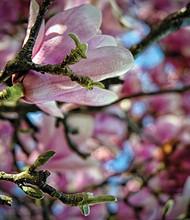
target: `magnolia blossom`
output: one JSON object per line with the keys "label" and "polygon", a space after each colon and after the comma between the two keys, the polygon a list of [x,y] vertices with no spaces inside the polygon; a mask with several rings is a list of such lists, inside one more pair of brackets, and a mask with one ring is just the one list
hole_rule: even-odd
{"label": "magnolia blossom", "polygon": [[[82,76],[87,76],[96,81],[100,81],[109,78],[119,76],[127,72],[132,67],[134,62],[131,53],[125,48],[118,47],[114,38],[110,36],[100,34],[101,16],[101,11],[97,8],[91,5],[82,5],[71,9],[70,9],[56,15],[49,20],[46,25],[42,25],[39,36],[37,39],[33,53],[33,62],[40,64],[54,64],[61,63],[75,46],[74,41],[69,37],[69,33],[73,33],[79,37],[80,41],[88,44],[87,59],[84,59],[70,67],[75,74]],[[92,90],[88,91],[65,76],[56,76],[48,74],[44,74],[34,71],[30,71],[22,78],[16,74],[13,79],[13,83],[22,82],[24,90],[24,95],[23,100],[29,103],[41,104],[57,100],[57,101],[70,102],[87,105],[96,106],[108,104],[116,100],[117,96],[110,91],[96,87]],[[30,29],[36,15],[36,2],[35,5],[31,7],[28,29]]]}

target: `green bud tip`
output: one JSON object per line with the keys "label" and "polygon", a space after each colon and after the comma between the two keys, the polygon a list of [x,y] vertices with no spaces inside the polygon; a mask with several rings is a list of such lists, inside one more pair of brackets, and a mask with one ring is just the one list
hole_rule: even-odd
{"label": "green bud tip", "polygon": [[35,161],[33,165],[36,169],[37,168],[43,165],[49,161],[55,154],[57,152],[53,151],[49,150],[51,151],[46,151],[39,155],[37,159]]}

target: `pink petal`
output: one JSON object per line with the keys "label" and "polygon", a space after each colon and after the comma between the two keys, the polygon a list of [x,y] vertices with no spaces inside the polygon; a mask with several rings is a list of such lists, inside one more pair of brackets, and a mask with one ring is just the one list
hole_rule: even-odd
{"label": "pink petal", "polygon": [[124,48],[117,47],[111,46],[107,46],[109,47],[102,47],[88,52],[87,56],[88,58],[84,60],[84,59],[77,63],[71,66],[72,70],[78,75],[82,75],[91,77],[93,80],[98,81],[108,78],[119,76],[125,73],[131,68],[132,68],[134,64],[134,60],[132,55],[130,51]]}
{"label": "pink petal", "polygon": [[50,101],[52,102],[38,103],[37,105],[41,110],[47,113],[52,116],[56,117],[63,118],[63,114],[54,101]]}
{"label": "pink petal", "polygon": [[183,192],[184,193],[182,193],[184,197],[186,197],[190,198],[190,176],[188,176],[184,185]]}
{"label": "pink petal", "polygon": [[111,37],[113,36],[105,35],[95,35],[92,39],[91,38],[89,42],[88,40],[88,50],[92,50],[99,47],[108,46],[117,46],[117,42],[116,42],[115,38]]}
{"label": "pink petal", "polygon": [[72,32],[77,35],[82,42],[86,42],[92,38],[98,31],[100,27],[101,23],[101,11],[97,8],[91,5],[81,5],[81,6],[70,9],[58,14],[50,19],[47,24],[46,27],[44,42],[41,47],[39,51],[34,58],[33,61],[37,63],[46,63],[53,64],[61,62],[65,57],[66,55],[70,53],[71,49],[75,47],[74,41],[67,35]]}
{"label": "pink petal", "polygon": [[[108,47],[104,47],[93,50],[88,52],[88,57],[86,60],[82,60],[74,65],[71,66],[75,73],[79,75],[90,76],[93,80],[98,81],[108,78],[121,75],[125,73],[132,67],[134,63],[133,58],[128,49],[111,46]],[[31,71],[24,77],[23,84],[25,91],[25,101],[39,103],[47,101],[57,100],[62,101],[60,100],[66,101],[64,97],[62,97],[64,93],[72,92],[72,90],[77,90],[81,88],[76,82],[72,82],[68,77],[55,76],[47,74],[43,74]],[[77,104],[78,102],[73,101]],[[89,94],[93,93],[91,91]],[[60,97],[57,99],[58,95]]]}
{"label": "pink petal", "polygon": [[40,103],[49,101],[56,100],[56,97],[63,93],[68,92],[79,86],[77,83],[71,81],[68,77],[62,76],[55,76],[48,74],[42,74],[38,72],[33,71],[29,71],[25,76],[23,82],[24,89],[25,91],[25,95],[24,100],[27,102],[31,102]]}
{"label": "pink petal", "polygon": [[116,94],[104,89],[99,89],[101,88],[94,87],[94,89],[92,90],[88,90],[88,91],[84,88],[80,88],[76,90],[66,93],[64,93],[56,98],[57,101],[69,102],[83,105],[92,106],[101,106],[112,103],[112,102],[116,101],[118,97],[117,96]]}

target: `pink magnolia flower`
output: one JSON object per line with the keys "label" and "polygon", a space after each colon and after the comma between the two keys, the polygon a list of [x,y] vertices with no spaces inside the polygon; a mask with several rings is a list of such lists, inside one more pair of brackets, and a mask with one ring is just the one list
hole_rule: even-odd
{"label": "pink magnolia flower", "polygon": [[[133,58],[130,52],[124,48],[118,47],[115,39],[110,36],[99,34],[101,22],[101,11],[92,5],[81,5],[81,6],[70,9],[58,14],[50,19],[45,26],[43,24],[40,33],[40,37],[38,37],[33,53],[33,62],[40,64],[54,64],[61,63],[75,46],[73,40],[67,35],[72,32],[77,35],[81,41],[88,44],[87,58],[69,67],[78,75],[88,76],[95,81],[100,81],[104,79],[121,75],[127,72],[133,65]],[[31,103],[40,104],[54,101],[71,102],[79,104],[92,105],[92,106],[103,105],[112,102],[117,99],[116,95],[110,91],[96,87],[92,90],[88,91],[69,79],[68,77],[62,76],[55,76],[48,74],[43,74],[34,71],[30,71],[21,79],[15,80],[19,77],[16,75],[13,79],[14,83],[21,82],[24,88],[24,101]],[[31,14],[29,22],[29,29],[34,21],[35,7],[31,7]]]}

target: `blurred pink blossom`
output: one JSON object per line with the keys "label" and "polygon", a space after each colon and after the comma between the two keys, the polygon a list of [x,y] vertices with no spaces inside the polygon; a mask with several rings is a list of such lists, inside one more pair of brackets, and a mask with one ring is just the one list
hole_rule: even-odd
{"label": "blurred pink blossom", "polygon": [[188,146],[190,140],[187,134],[188,134],[190,129],[189,122],[182,117],[171,115],[166,116],[161,116],[153,123],[144,129],[143,135],[141,139],[130,140],[132,144],[135,155],[136,156],[132,165],[132,166],[141,166],[141,173],[144,172],[144,176],[152,175],[152,177],[149,181],[149,186],[156,191],[164,193],[171,196],[177,195],[177,194],[182,192],[183,186],[186,180],[189,175],[190,163],[188,157],[190,150]]}
{"label": "blurred pink blossom", "polygon": [[149,0],[142,1],[138,0],[139,11],[138,9],[137,14],[138,12],[137,16],[141,19],[143,19],[147,21],[152,24],[152,23],[156,23],[165,17],[170,13],[172,13],[182,8],[183,7],[185,7],[188,2],[188,0],[179,1],[167,0],[153,0],[149,1]]}
{"label": "blurred pink blossom", "polygon": [[0,21],[1,25],[0,30],[0,38],[7,35],[11,36],[12,34],[16,34],[20,29],[21,27],[17,26],[20,24],[18,23],[22,23],[21,19],[21,15],[23,19],[26,15],[27,16],[28,11],[28,7],[29,1],[15,0],[13,5],[11,0],[1,0],[0,3]]}
{"label": "blurred pink blossom", "polygon": [[142,87],[140,79],[139,80],[137,72],[133,71],[130,71],[130,73],[124,77],[124,83],[122,84],[122,88],[120,93],[121,97],[124,96],[133,95],[131,94],[137,93],[141,91],[142,91]]}
{"label": "blurred pink blossom", "polygon": [[[155,122],[155,123],[148,125],[143,134],[143,140],[148,143],[154,143],[154,140],[158,142],[159,143],[165,143],[171,140],[176,138],[180,133],[182,124],[181,118],[176,116],[170,115],[163,115],[165,116],[160,116]],[[151,139],[152,136],[152,141]]]}
{"label": "blurred pink blossom", "polygon": [[11,147],[10,147],[12,143],[13,133],[13,128],[10,122],[6,121],[0,120],[0,170],[2,170],[6,172],[9,172],[13,170],[13,158],[11,150]]}
{"label": "blurred pink blossom", "polygon": [[[151,193],[148,189],[149,188],[144,188],[133,194],[132,193],[128,199],[129,203],[132,206],[129,206],[123,202],[118,203],[118,207],[117,218],[119,220],[125,219],[127,215],[128,220],[129,219],[137,219],[137,217],[138,215],[140,219],[145,220],[152,220],[159,219],[161,212],[161,208],[158,203],[157,199]],[[135,209],[136,206],[136,211]],[[139,213],[138,211],[139,209]]]}
{"label": "blurred pink blossom", "polygon": [[147,100],[147,101],[149,105],[150,111],[154,113],[158,116],[161,115],[170,114],[179,115],[182,113],[181,104],[181,98],[179,95],[173,94],[165,94],[161,95],[158,95],[154,97],[149,97]]}
{"label": "blurred pink blossom", "polygon": [[117,145],[122,143],[125,138],[127,134],[127,129],[126,122],[121,118],[115,114],[115,115],[111,113],[107,112],[108,113],[102,113],[96,114],[95,121],[94,132],[93,136],[104,144],[109,146],[110,145]]}
{"label": "blurred pink blossom", "polygon": [[162,42],[164,46],[167,50],[168,52],[179,53],[186,57],[190,57],[190,41],[189,37],[190,31],[190,27],[185,27],[183,28],[182,28],[178,31],[174,33],[171,34],[162,40]]}
{"label": "blurred pink blossom", "polygon": [[[53,117],[42,115],[41,122],[38,127],[39,131],[35,136],[37,143],[35,147],[31,150],[31,147],[29,150],[31,151],[29,156],[21,155],[19,151],[16,158],[19,160],[24,160],[27,165],[29,165],[33,163],[40,153],[48,150],[52,150],[56,152],[56,155],[46,164],[39,168],[48,170],[53,174],[48,177],[48,182],[52,184],[52,186],[60,188],[65,190],[77,192],[75,191],[82,189],[90,183],[98,183],[102,181],[103,175],[102,171],[100,169],[100,165],[98,161],[92,156],[91,156],[85,160],[80,157],[71,150],[67,142],[62,125],[55,127],[55,118]],[[27,139],[23,143],[25,147],[30,146],[31,139],[24,135],[20,138],[24,138]],[[80,148],[82,144],[83,134],[82,137],[78,137],[81,142],[76,145]],[[72,128],[75,124],[73,119],[73,123]],[[82,151],[84,149],[79,149]],[[83,141],[85,141],[86,137],[85,138]]]}

